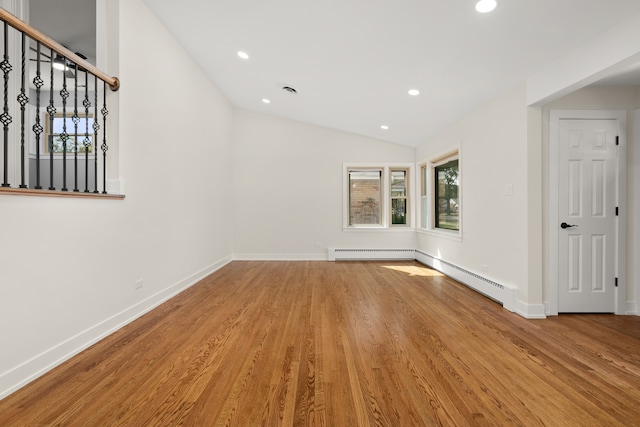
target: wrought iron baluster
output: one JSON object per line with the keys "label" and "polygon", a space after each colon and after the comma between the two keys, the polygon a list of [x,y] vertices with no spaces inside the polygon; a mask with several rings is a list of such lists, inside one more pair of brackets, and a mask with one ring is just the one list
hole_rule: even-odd
{"label": "wrought iron baluster", "polygon": [[106,94],[107,92],[106,87],[107,87],[105,82],[103,82],[103,107],[101,111],[103,118],[103,143],[101,147],[103,154],[103,194],[107,194],[106,187],[106,176],[107,164],[106,155],[108,148],[106,131],[107,133],[107,127],[106,123],[107,119],[108,111],[106,103]]}
{"label": "wrought iron baluster", "polygon": [[20,93],[17,98],[17,100],[20,105],[21,114],[20,141],[20,145],[21,167],[20,165],[21,182],[18,188],[27,188],[25,177],[25,160],[26,162],[25,153],[25,107],[29,100],[25,93],[26,65],[26,37],[24,33],[22,33],[21,68],[21,86]]}
{"label": "wrought iron baluster", "polygon": [[74,74],[74,113],[72,119],[74,126],[74,188],[74,192],[79,192],[78,185],[78,125],[80,121],[78,114],[78,66],[75,67],[76,72]]}
{"label": "wrought iron baluster", "polygon": [[64,56],[62,59],[64,66],[62,78],[63,83],[63,87],[60,92],[60,95],[62,99],[62,110],[63,126],[63,130],[59,137],[62,142],[62,155],[63,153],[62,170],[63,182],[62,186],[61,191],[65,192],[68,191],[67,184],[67,142],[70,136],[67,134],[66,117],[66,106],[69,95],[67,88],[66,77],[65,72],[67,68],[67,60]]}
{"label": "wrought iron baluster", "polygon": [[97,76],[94,76],[94,89],[95,101],[94,108],[95,106],[94,115],[94,126],[93,124],[94,135],[94,193],[99,193],[98,188],[98,160],[97,147],[100,125],[98,122],[98,80]]}
{"label": "wrought iron baluster", "polygon": [[88,82],[88,73],[85,69],[85,95],[83,105],[85,108],[85,133],[83,143],[85,151],[85,193],[89,192],[88,186],[89,178],[89,150],[91,145],[91,141],[89,137],[89,108],[91,107],[91,103],[89,99]]}
{"label": "wrought iron baluster", "polygon": [[49,132],[48,139],[47,143],[49,147],[50,167],[50,179],[49,190],[55,190],[54,183],[54,147],[53,142],[54,122],[54,118],[57,110],[55,108],[53,99],[54,93],[54,69],[53,64],[54,52],[51,48],[50,53],[51,62],[50,60],[50,100],[48,108],[47,106],[47,111],[49,115]]}
{"label": "wrought iron baluster", "polygon": [[9,125],[12,121],[12,117],[9,113],[8,98],[8,92],[9,72],[13,69],[9,62],[8,49],[8,25],[5,21],[4,26],[4,55],[3,60],[0,64],[0,69],[4,74],[4,106],[2,115],[0,115],[0,121],[3,125],[4,135],[4,179],[1,187],[10,187],[8,180],[8,163]]}
{"label": "wrought iron baluster", "polygon": [[37,51],[36,68],[36,75],[33,81],[34,85],[36,88],[36,112],[35,123],[32,129],[35,135],[36,151],[36,182],[35,189],[42,189],[40,181],[40,135],[42,134],[43,130],[40,120],[40,103],[41,87],[45,84],[41,77],[41,46],[40,42],[37,42],[36,53]]}
{"label": "wrought iron baluster", "polygon": [[[0,77],[4,82],[3,98],[0,102],[0,155],[4,155],[0,162],[1,174],[0,187],[33,188],[39,190],[89,192],[108,194],[107,175],[107,157],[109,146],[107,139],[107,85],[113,91],[118,91],[120,84],[118,78],[110,76],[78,57],[85,59],[81,54],[75,55],[6,11],[0,9],[3,25],[0,29],[0,37],[4,36],[0,46]],[[94,77],[95,87],[93,100],[89,92],[89,73]],[[60,60],[64,67],[59,77],[63,80],[56,83],[55,78]],[[84,150],[84,189],[81,180],[80,169],[83,159],[82,150]],[[17,72],[20,66],[20,82],[16,79],[9,81],[13,71]],[[93,156],[94,174],[92,185],[90,176],[91,156]],[[98,81],[102,81],[102,98],[100,103]],[[84,72],[84,94],[77,93],[83,85],[82,72]],[[102,168],[102,190],[99,181],[99,168]],[[73,107],[71,105],[70,90],[74,90]],[[98,158],[98,147],[102,152],[102,165]],[[74,182],[71,186],[72,173],[68,170],[73,167]],[[44,81],[49,70],[50,82]],[[47,184],[47,162],[50,171]],[[48,71],[43,62],[50,62]],[[65,73],[71,69],[75,72],[71,75]],[[73,164],[69,155],[73,149]],[[49,100],[45,95],[49,88]],[[100,127],[105,128],[100,136]],[[69,80],[73,78],[73,89]],[[76,58],[71,62],[67,57]],[[73,130],[69,129],[73,122]]]}

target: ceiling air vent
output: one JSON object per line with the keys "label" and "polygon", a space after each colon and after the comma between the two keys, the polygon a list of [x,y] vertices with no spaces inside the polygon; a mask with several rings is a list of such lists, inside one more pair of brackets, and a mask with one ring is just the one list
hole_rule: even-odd
{"label": "ceiling air vent", "polygon": [[285,86],[282,87],[282,90],[286,92],[294,95],[298,93],[296,89],[290,86],[285,85]]}

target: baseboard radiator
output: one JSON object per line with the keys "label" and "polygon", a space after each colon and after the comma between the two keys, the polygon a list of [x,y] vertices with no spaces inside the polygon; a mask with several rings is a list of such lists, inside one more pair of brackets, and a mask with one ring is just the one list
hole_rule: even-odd
{"label": "baseboard radiator", "polygon": [[504,308],[516,312],[517,290],[515,287],[499,283],[468,270],[433,256],[416,249],[416,260],[446,275],[488,297],[502,304]]}
{"label": "baseboard radiator", "polygon": [[499,283],[468,270],[432,256],[419,250],[411,249],[350,249],[328,248],[328,261],[353,260],[415,260],[444,274],[488,297],[502,304],[505,309],[516,312],[517,288]]}
{"label": "baseboard radiator", "polygon": [[415,260],[415,249],[346,249],[328,248],[328,261],[351,260]]}

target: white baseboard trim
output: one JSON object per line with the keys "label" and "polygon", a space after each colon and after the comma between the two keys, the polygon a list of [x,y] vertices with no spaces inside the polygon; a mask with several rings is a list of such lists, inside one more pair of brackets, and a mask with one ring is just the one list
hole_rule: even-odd
{"label": "white baseboard trim", "polygon": [[636,315],[636,316],[640,315],[640,310],[638,309],[638,305],[634,302],[627,302],[626,304],[625,315]]}
{"label": "white baseboard trim", "polygon": [[[626,302],[625,309],[623,314],[626,315],[633,315],[640,316],[640,311],[637,304],[633,302]],[[551,313],[550,308],[550,303],[545,303],[545,312],[547,316],[558,316],[558,313]]]}
{"label": "white baseboard trim", "polygon": [[291,254],[283,253],[268,253],[264,254],[256,253],[242,253],[240,254],[233,254],[233,260],[236,261],[327,261],[327,257],[326,253],[289,253]]}
{"label": "white baseboard trim", "polygon": [[344,260],[414,260],[416,256],[414,249],[353,249],[329,248],[327,258],[329,261]]}
{"label": "white baseboard trim", "polygon": [[229,263],[232,259],[228,256],[149,297],[47,350],[42,353],[4,373],[0,374],[0,400],[24,386],[104,338],[165,302]]}
{"label": "white baseboard trim", "polygon": [[545,304],[528,304],[521,301],[517,299],[515,313],[516,313],[527,319],[546,319],[546,313]]}

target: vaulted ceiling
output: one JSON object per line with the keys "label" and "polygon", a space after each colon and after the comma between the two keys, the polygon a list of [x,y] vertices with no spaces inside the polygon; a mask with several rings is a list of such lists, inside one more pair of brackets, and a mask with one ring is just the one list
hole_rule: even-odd
{"label": "vaulted ceiling", "polygon": [[[415,146],[503,91],[523,82],[538,70],[584,44],[597,40],[598,36],[630,16],[640,14],[640,0],[498,0],[498,7],[492,13],[480,14],[474,10],[475,0],[265,0],[143,0],[235,106],[397,143]],[[640,84],[638,67],[632,67],[623,76],[610,80],[609,84]],[[31,0],[31,3],[87,2],[83,0]],[[282,90],[283,86],[295,87],[297,94]],[[247,52],[249,59],[238,58],[237,51]],[[419,96],[408,95],[410,89],[420,90]]]}

